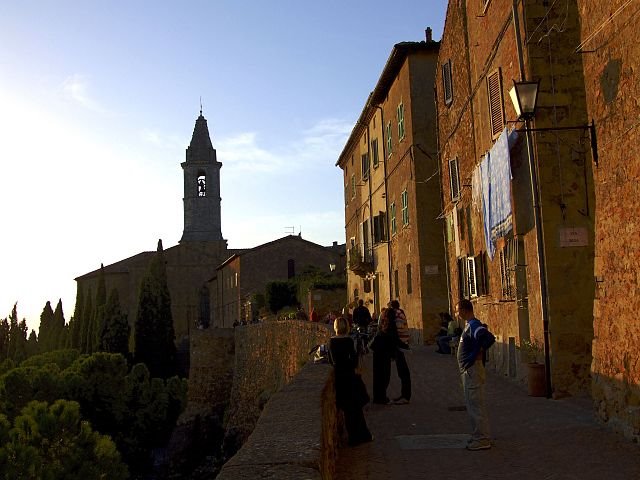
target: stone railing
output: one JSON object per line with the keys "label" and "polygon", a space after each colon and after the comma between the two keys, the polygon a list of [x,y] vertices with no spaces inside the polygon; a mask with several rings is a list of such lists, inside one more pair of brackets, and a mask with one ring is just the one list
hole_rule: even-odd
{"label": "stone railing", "polygon": [[292,381],[270,397],[263,410],[253,431],[241,449],[225,464],[217,478],[221,480],[266,479],[310,479],[333,479],[338,441],[338,418],[336,410],[334,381],[332,369],[329,365],[307,363]]}

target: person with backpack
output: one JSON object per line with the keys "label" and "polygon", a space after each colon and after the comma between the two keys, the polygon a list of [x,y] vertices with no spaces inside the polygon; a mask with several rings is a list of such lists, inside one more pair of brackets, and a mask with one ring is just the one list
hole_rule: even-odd
{"label": "person with backpack", "polygon": [[491,448],[491,443],[489,421],[485,401],[485,393],[484,389],[486,374],[484,365],[486,360],[486,351],[495,342],[495,338],[486,325],[481,323],[474,315],[473,305],[468,299],[462,299],[456,304],[455,311],[456,317],[465,322],[465,327],[460,338],[457,357],[464,393],[466,407],[470,417],[472,428],[471,437],[466,446],[467,450],[483,450]]}
{"label": "person with backpack", "polygon": [[393,357],[395,359],[397,374],[401,381],[401,392],[400,396],[393,399],[393,404],[398,405],[408,404],[410,402],[412,391],[410,370],[404,352],[409,350],[410,336],[408,326],[408,322],[405,313],[401,308],[398,300],[392,300],[388,305],[390,309],[393,309],[395,313],[395,324],[396,328],[395,343],[395,349]]}

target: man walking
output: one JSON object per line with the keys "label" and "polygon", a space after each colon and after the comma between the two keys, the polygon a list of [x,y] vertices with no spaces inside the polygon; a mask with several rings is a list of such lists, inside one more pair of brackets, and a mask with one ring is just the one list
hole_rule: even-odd
{"label": "man walking", "polygon": [[484,350],[483,345],[487,345],[491,335],[485,326],[474,316],[473,305],[469,300],[463,299],[458,302],[455,309],[455,313],[458,318],[465,321],[465,327],[461,336],[457,356],[462,382],[467,410],[471,419],[472,433],[466,448],[470,450],[482,450],[491,448],[488,416],[486,411],[484,387],[486,376],[484,365]]}
{"label": "man walking", "polygon": [[353,323],[361,327],[366,331],[366,329],[371,322],[372,318],[369,309],[365,307],[362,299],[358,300],[358,305],[353,311]]}

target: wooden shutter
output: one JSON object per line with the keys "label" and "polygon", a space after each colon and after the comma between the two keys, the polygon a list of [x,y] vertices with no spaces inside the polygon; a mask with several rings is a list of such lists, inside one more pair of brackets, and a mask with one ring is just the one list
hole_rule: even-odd
{"label": "wooden shutter", "polygon": [[477,285],[476,270],[475,257],[468,257],[467,259],[468,289],[470,297],[477,297],[478,295]]}
{"label": "wooden shutter", "polygon": [[460,188],[459,173],[458,160],[459,159],[455,158],[449,161],[449,170],[450,188],[451,200],[456,203],[460,197]]}
{"label": "wooden shutter", "polygon": [[451,62],[450,58],[447,62],[442,65],[442,75],[443,83],[444,99],[445,105],[449,106],[453,100],[452,82],[451,69]]}
{"label": "wooden shutter", "polygon": [[487,77],[488,96],[492,138],[496,138],[500,135],[504,128],[505,123],[504,118],[503,97],[502,90],[501,72],[499,68]]}

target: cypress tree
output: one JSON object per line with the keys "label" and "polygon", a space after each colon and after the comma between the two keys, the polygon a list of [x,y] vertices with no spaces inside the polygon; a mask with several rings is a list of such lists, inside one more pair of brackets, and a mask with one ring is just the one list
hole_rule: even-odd
{"label": "cypress tree", "polygon": [[77,292],[74,313],[69,324],[70,336],[70,347],[75,349],[82,350],[82,326],[84,302],[84,291],[79,281],[77,284]]}
{"label": "cypress tree", "polygon": [[114,288],[110,293],[109,298],[104,308],[104,325],[101,334],[100,350],[111,353],[120,353],[128,359],[129,349],[129,342],[130,328],[127,317],[121,310],[118,291]]}
{"label": "cypress tree", "polygon": [[83,308],[83,313],[81,325],[82,325],[81,336],[81,349],[82,353],[92,353],[93,340],[92,339],[92,326],[94,313],[92,299],[92,291],[89,289],[85,299],[85,304]]}
{"label": "cypress tree", "polygon": [[171,303],[167,280],[165,259],[161,240],[159,240],[157,251],[151,260],[147,271],[141,282],[139,301],[135,326],[135,350],[136,362],[145,363],[153,377],[167,378],[176,372],[175,360],[176,350],[174,341],[175,337],[171,309]]}
{"label": "cypress tree", "polygon": [[31,330],[31,331],[28,338],[26,348],[27,358],[37,354],[38,352],[38,345],[37,336],[35,332],[35,330]]}
{"label": "cypress tree", "polygon": [[38,341],[39,349],[40,353],[48,352],[54,349],[53,335],[54,313],[49,301],[47,301],[45,307],[44,307],[40,317],[40,321]]}
{"label": "cypress tree", "polygon": [[52,346],[51,350],[53,350],[65,348],[66,344],[66,323],[63,310],[61,298],[59,301],[54,312],[51,331],[51,340]]}
{"label": "cypress tree", "polygon": [[8,358],[9,342],[9,336],[10,326],[7,318],[5,318],[0,321],[0,363],[4,361],[4,360]]}
{"label": "cypress tree", "polygon": [[101,336],[104,325],[104,311],[107,300],[106,291],[106,286],[104,269],[104,265],[101,264],[100,270],[98,278],[98,283],[96,295],[95,313],[93,319],[93,340],[92,351],[95,352],[99,350]]}
{"label": "cypress tree", "polygon": [[26,320],[24,319],[18,323],[17,302],[13,308],[9,320],[9,343],[8,347],[9,353],[9,357],[17,363],[18,363],[26,359],[27,353],[27,331]]}

